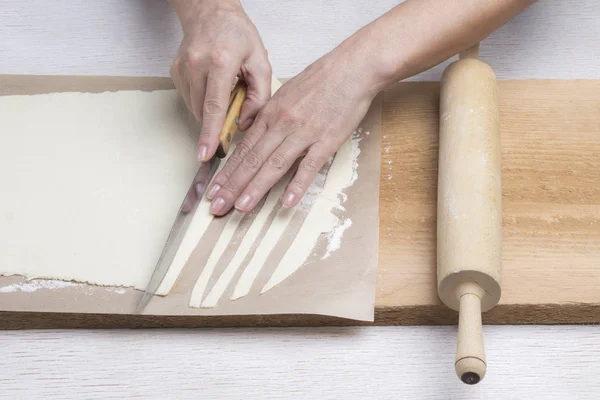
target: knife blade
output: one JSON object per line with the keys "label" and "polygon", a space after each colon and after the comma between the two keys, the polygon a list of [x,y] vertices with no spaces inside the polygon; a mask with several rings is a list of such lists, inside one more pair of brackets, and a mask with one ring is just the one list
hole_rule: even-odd
{"label": "knife blade", "polygon": [[215,157],[208,161],[201,164],[180,207],[167,239],[149,282],[142,297],[137,305],[135,312],[137,314],[141,313],[155,295],[168,271],[178,249],[197,208],[209,184],[219,165],[222,158],[226,157],[238,127],[240,113],[246,94],[246,85],[239,80],[232,91],[230,97],[226,118],[219,137],[219,145]]}

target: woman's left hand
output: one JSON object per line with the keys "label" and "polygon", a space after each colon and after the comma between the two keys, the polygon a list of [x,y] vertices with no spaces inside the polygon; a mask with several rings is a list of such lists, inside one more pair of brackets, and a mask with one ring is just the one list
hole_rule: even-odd
{"label": "woman's left hand", "polygon": [[283,194],[283,205],[291,208],[299,202],[328,158],[334,154],[349,137],[365,115],[374,97],[381,88],[373,77],[372,68],[351,49],[345,50],[340,46],[311,65],[300,74],[284,84],[260,111],[252,125],[237,144],[233,153],[208,190],[207,196],[211,201],[211,212],[216,215],[224,215],[233,207],[242,212],[250,212],[271,188],[292,166],[299,157],[303,157],[295,174]]}

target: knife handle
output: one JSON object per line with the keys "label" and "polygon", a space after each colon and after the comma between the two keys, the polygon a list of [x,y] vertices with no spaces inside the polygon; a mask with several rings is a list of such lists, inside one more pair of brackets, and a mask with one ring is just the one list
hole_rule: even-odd
{"label": "knife handle", "polygon": [[219,137],[219,145],[216,154],[217,157],[224,158],[227,154],[234,136],[237,131],[241,108],[246,96],[246,85],[239,79],[230,95],[230,96],[228,109],[224,124]]}

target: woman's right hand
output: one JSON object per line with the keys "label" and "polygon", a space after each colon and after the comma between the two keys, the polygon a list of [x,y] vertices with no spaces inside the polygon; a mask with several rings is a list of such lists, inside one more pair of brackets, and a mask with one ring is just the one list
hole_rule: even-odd
{"label": "woman's right hand", "polygon": [[174,84],[185,100],[186,105],[202,126],[198,144],[198,161],[206,161],[213,157],[218,146],[218,138],[224,123],[228,107],[228,102],[233,83],[237,75],[247,83],[247,97],[242,107],[238,128],[243,131],[251,126],[259,110],[271,98],[271,68],[264,45],[256,28],[245,13],[239,0],[171,0],[180,20],[184,36],[170,71]]}

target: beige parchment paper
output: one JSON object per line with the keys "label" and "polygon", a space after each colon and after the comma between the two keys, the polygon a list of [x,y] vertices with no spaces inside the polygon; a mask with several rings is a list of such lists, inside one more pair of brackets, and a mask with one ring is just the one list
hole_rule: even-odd
{"label": "beige parchment paper", "polygon": [[[238,300],[230,301],[229,297],[241,272],[236,274],[217,306],[213,308],[193,308],[188,306],[192,289],[202,270],[203,264],[229,217],[214,219],[208,230],[190,258],[168,296],[156,296],[142,313],[147,315],[188,316],[295,314],[315,314],[367,321],[373,321],[375,293],[375,281],[378,258],[379,224],[378,209],[379,198],[381,97],[377,97],[360,125],[363,131],[358,160],[358,180],[344,192],[349,196],[344,204],[345,211],[338,216],[352,219],[352,224],[344,233],[340,248],[325,259],[321,259],[325,253],[328,240],[326,234],[320,237],[312,254],[301,268],[283,282],[264,294],[260,292],[292,238],[283,238],[278,242],[255,281],[250,294]],[[18,276],[0,276],[0,311],[64,313],[132,314],[143,292],[131,288],[98,286],[82,283],[68,285],[54,284]],[[122,90],[147,90],[172,89],[172,84],[165,78],[24,76],[0,76],[0,95],[33,94],[60,92],[98,92]],[[226,265],[219,263],[209,282],[210,289]]]}

